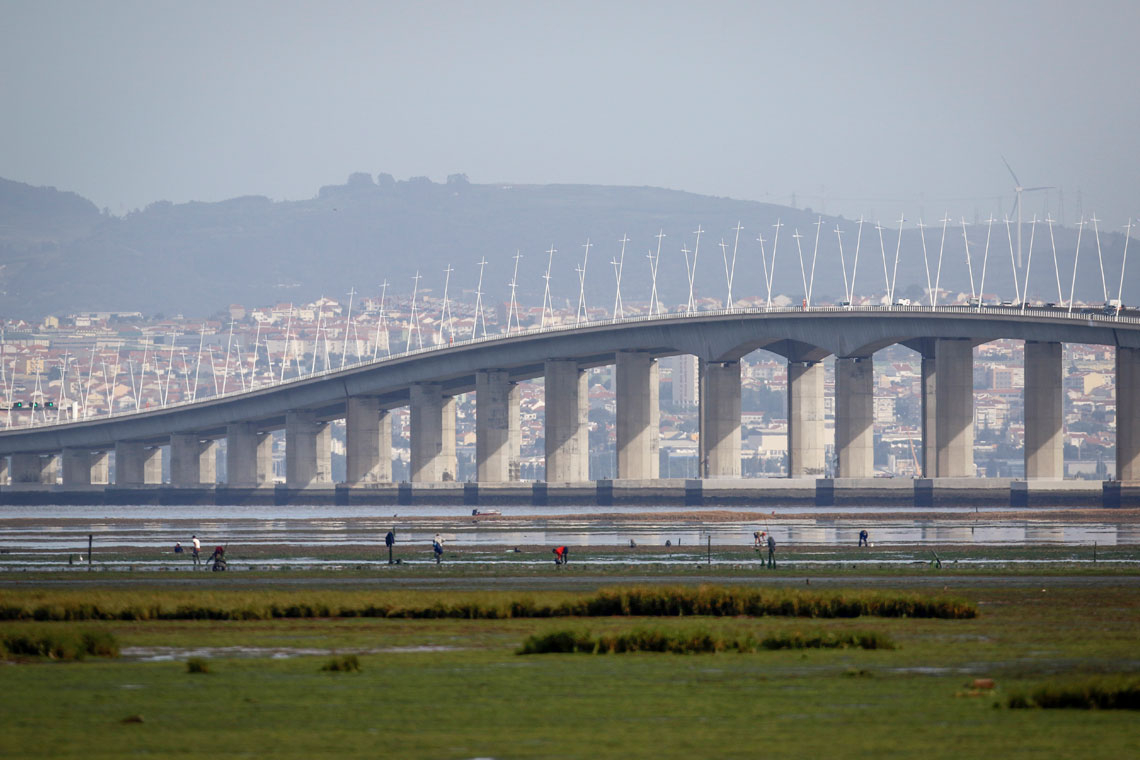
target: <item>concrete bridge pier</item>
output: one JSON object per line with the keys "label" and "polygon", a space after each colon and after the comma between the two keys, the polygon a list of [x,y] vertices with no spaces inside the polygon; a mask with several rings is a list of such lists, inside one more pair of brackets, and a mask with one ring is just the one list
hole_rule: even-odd
{"label": "concrete bridge pier", "polygon": [[921,399],[922,471],[921,475],[926,478],[933,478],[938,476],[936,449],[936,407],[937,367],[933,347],[921,353],[921,386],[920,391]]}
{"label": "concrete bridge pier", "polygon": [[410,407],[409,411],[411,434],[410,468],[412,482],[447,482],[456,480],[457,462],[455,443],[455,426],[456,410],[454,397],[443,396],[441,384],[436,383],[421,383],[410,386]]}
{"label": "concrete bridge pier", "polygon": [[660,438],[659,373],[657,361],[646,352],[621,351],[616,353],[616,423],[617,477],[624,479],[657,479],[659,475],[659,444]]}
{"label": "concrete bridge pier", "polygon": [[699,472],[703,478],[738,478],[741,474],[741,390],[739,361],[711,362],[701,359],[699,366]]}
{"label": "concrete bridge pier", "polygon": [[196,487],[215,484],[217,479],[216,456],[216,442],[209,440],[202,441],[197,434],[172,434],[170,444],[170,481],[172,486],[181,487]]}
{"label": "concrete bridge pier", "polygon": [[106,451],[94,451],[90,453],[91,458],[90,475],[91,483],[95,485],[108,485],[110,482],[110,452]]}
{"label": "concrete bridge pier", "polygon": [[520,419],[520,390],[510,380],[508,372],[500,370],[490,370],[476,372],[476,461],[478,482],[505,482],[519,479],[519,464],[521,444]]}
{"label": "concrete bridge pier", "polygon": [[152,447],[136,442],[117,442],[115,446],[115,486],[133,486],[162,483],[162,463],[161,448]]}
{"label": "concrete bridge pier", "polygon": [[61,456],[53,454],[50,454],[42,456],[41,484],[46,485],[56,485],[59,479],[61,468]]}
{"label": "concrete bridge pier", "polygon": [[351,485],[392,481],[391,432],[391,422],[389,410],[380,408],[379,399],[364,397],[348,398],[346,406],[346,482]]}
{"label": "concrete bridge pier", "polygon": [[226,432],[227,447],[226,452],[227,486],[233,488],[253,488],[273,482],[273,439],[270,433],[260,432],[252,423],[236,423],[228,426]]}
{"label": "concrete bridge pier", "polygon": [[67,486],[79,486],[90,485],[93,479],[92,464],[93,454],[90,450],[69,448],[63,450],[61,457],[62,471],[62,485]]}
{"label": "concrete bridge pier", "polygon": [[824,366],[821,362],[789,361],[787,367],[788,381],[788,444],[790,477],[822,477],[825,471],[824,424]]}
{"label": "concrete bridge pier", "polygon": [[582,482],[589,479],[588,441],[588,377],[575,360],[547,360],[544,367],[545,381],[545,453],[547,482]]}
{"label": "concrete bridge pier", "polygon": [[10,473],[9,460],[8,456],[0,456],[0,486],[8,485]]}
{"label": "concrete bridge pier", "polygon": [[937,376],[935,383],[935,425],[936,477],[974,477],[973,444],[973,346],[969,339],[940,339],[935,343],[935,357]]}
{"label": "concrete bridge pier", "polygon": [[302,488],[312,485],[328,484],[332,482],[331,471],[331,431],[328,423],[318,420],[314,412],[306,411],[291,411],[286,414],[286,485],[290,488]]}
{"label": "concrete bridge pier", "polygon": [[54,457],[47,457],[36,454],[13,454],[11,458],[11,481],[13,485],[37,485],[54,483]]}
{"label": "concrete bridge pier", "polygon": [[26,484],[40,484],[42,475],[42,460],[39,454],[26,454],[16,453],[11,455],[11,485]]}
{"label": "concrete bridge pier", "polygon": [[1024,443],[1025,475],[1027,479],[1060,479],[1064,477],[1063,453],[1063,372],[1061,343],[1026,341],[1024,348],[1024,410],[1025,424]]}
{"label": "concrete bridge pier", "polygon": [[1140,349],[1134,348],[1116,347],[1116,479],[1120,481],[1140,481]]}
{"label": "concrete bridge pier", "polygon": [[838,460],[838,478],[868,478],[874,475],[874,448],[873,425],[874,421],[873,372],[873,358],[869,357],[837,357],[835,367],[835,444]]}

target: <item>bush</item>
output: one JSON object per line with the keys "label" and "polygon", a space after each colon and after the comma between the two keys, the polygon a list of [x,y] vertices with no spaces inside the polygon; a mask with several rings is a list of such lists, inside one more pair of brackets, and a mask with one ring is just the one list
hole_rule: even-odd
{"label": "bush", "polygon": [[766,637],[761,643],[762,647],[770,650],[785,649],[844,648],[877,649],[894,649],[895,645],[889,638],[882,634],[874,632],[856,632],[854,633],[832,634],[819,633],[807,636],[797,633]]}
{"label": "bush", "polygon": [[1140,677],[1127,679],[1092,679],[1063,683],[1051,683],[1040,686],[1027,694],[1023,693],[1013,694],[1008,701],[1008,707],[1015,709],[1035,708],[1052,709],[1117,709],[1140,710]]}
{"label": "bush", "polygon": [[118,657],[120,653],[120,648],[116,639],[109,631],[88,631],[80,634],[83,650],[86,654],[103,657]]}
{"label": "bush", "polygon": [[558,653],[595,652],[596,642],[586,633],[578,633],[570,631],[560,631],[552,633],[532,635],[525,640],[517,654],[539,654]]}
{"label": "bush", "polygon": [[350,654],[330,659],[326,664],[321,667],[321,671],[332,672],[359,672],[361,668],[357,655]]}
{"label": "bush", "polygon": [[9,656],[28,656],[59,660],[83,660],[86,656],[119,657],[120,648],[112,633],[102,631],[26,631],[18,633],[5,633],[0,640],[0,655]]}
{"label": "bush", "polygon": [[588,632],[560,631],[534,635],[525,640],[516,653],[521,655],[559,653],[590,653],[594,654],[648,652],[683,654],[729,652],[755,652],[761,650],[824,648],[894,649],[894,644],[885,635],[872,632],[833,634],[820,633],[807,636],[798,634],[771,636],[758,641],[750,635],[732,638],[717,636],[707,631],[686,632],[651,629],[636,629],[630,632],[593,638]]}
{"label": "bush", "polygon": [[192,657],[187,660],[187,673],[194,674],[206,674],[210,673],[209,663],[206,659],[199,657]]}

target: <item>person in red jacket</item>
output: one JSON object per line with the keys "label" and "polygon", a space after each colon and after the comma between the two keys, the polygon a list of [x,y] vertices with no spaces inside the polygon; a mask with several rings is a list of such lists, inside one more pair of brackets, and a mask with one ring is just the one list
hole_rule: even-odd
{"label": "person in red jacket", "polygon": [[566,564],[568,561],[568,548],[565,546],[561,546],[554,549],[553,550],[556,565]]}

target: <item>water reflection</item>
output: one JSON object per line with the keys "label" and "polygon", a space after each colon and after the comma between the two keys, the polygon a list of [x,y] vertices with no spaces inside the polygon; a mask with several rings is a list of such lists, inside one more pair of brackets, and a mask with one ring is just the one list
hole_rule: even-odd
{"label": "water reflection", "polygon": [[642,547],[663,547],[668,540],[673,547],[739,546],[752,544],[754,530],[769,530],[782,547],[830,547],[857,544],[859,529],[868,528],[871,542],[880,547],[902,544],[1009,546],[1132,545],[1140,543],[1140,525],[1035,519],[1014,520],[978,519],[965,524],[948,516],[861,522],[856,516],[775,518],[703,523],[687,514],[684,518],[573,520],[472,520],[470,516],[414,517],[403,522],[388,517],[306,518],[298,516],[287,519],[242,518],[197,520],[184,518],[154,519],[153,512],[147,519],[103,518],[93,523],[83,519],[50,519],[42,524],[0,518],[0,552],[53,553],[85,550],[88,534],[95,534],[98,547],[164,549],[179,541],[186,545],[192,533],[207,543],[263,547],[277,545],[291,555],[307,547],[380,545],[386,532],[395,526],[399,544],[427,544],[437,531],[450,543],[465,546],[551,546],[558,545],[607,547],[628,546],[631,541]]}

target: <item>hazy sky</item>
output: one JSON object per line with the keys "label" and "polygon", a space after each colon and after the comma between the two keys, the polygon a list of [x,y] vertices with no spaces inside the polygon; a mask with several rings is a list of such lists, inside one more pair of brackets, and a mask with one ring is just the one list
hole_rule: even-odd
{"label": "hazy sky", "polygon": [[[387,2],[0,0],[0,177],[76,191],[118,214],[157,200],[215,200],[249,194],[300,200],[356,171],[442,179],[463,172],[474,182],[655,185],[709,194],[804,205],[830,212],[888,218],[904,206],[909,217],[1009,211],[1012,182],[1000,160],[1004,153],[1024,184],[1063,187],[1065,219],[1071,224],[1081,203],[1115,226],[1140,213],[1138,142],[1140,115],[1140,2],[627,2]],[[1046,209],[1043,193],[1026,199],[1026,215]],[[1060,199],[1054,190],[1047,201],[1056,216]]]}

